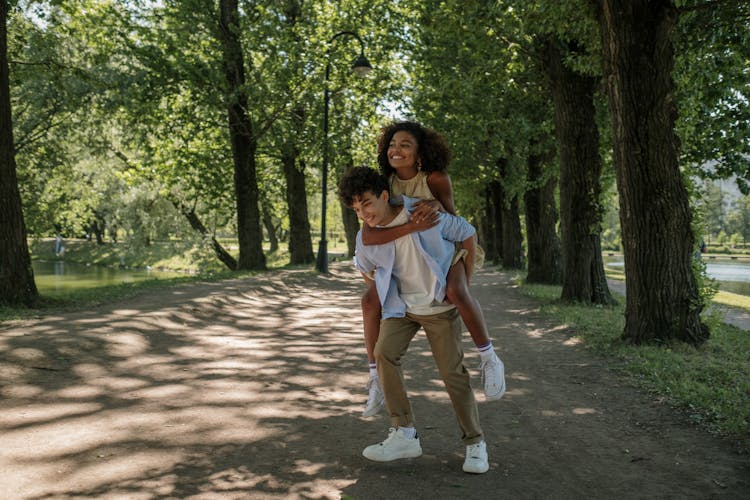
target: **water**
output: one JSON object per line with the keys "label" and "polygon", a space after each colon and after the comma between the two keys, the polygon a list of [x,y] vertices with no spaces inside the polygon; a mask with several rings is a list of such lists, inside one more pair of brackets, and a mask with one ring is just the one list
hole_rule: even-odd
{"label": "water", "polygon": [[[750,261],[746,260],[741,261],[731,260],[727,258],[708,259],[704,258],[706,265],[706,269],[708,276],[718,281],[719,289],[743,295],[750,296]],[[621,256],[604,256],[604,262],[605,266],[620,270],[624,267],[624,263]]]}
{"label": "water", "polygon": [[143,269],[119,269],[60,261],[33,261],[34,277],[39,292],[44,295],[56,295],[72,289],[91,288],[141,281],[151,279],[168,278],[180,276],[176,273],[162,272]]}

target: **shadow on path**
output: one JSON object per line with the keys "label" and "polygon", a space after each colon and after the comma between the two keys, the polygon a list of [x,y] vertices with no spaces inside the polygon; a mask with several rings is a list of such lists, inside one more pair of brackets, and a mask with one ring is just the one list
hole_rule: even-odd
{"label": "shadow on path", "polygon": [[[484,307],[493,340],[506,363],[509,390],[503,401],[479,404],[492,467],[484,476],[462,474],[463,449],[455,420],[422,333],[417,336],[407,356],[406,374],[424,450],[422,458],[387,464],[371,463],[361,457],[361,449],[386,437],[388,422],[384,415],[369,419],[359,417],[365,398],[366,369],[359,306],[362,282],[347,263],[331,265],[331,276],[291,270],[245,279],[183,286],[96,309],[4,326],[0,331],[0,499],[113,498],[359,498],[579,498],[750,498],[748,457],[736,455],[727,444],[692,427],[664,405],[623,384],[615,371],[576,345],[569,331],[537,315],[535,303],[515,292],[506,274],[485,270],[477,275],[473,291]],[[477,357],[466,334],[467,363],[477,388]]]}

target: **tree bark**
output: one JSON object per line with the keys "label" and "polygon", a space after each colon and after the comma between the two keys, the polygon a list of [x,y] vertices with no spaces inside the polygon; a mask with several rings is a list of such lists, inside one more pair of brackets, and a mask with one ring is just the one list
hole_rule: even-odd
{"label": "tree bark", "polygon": [[522,244],[523,242],[520,219],[518,195],[513,195],[508,201],[508,194],[503,183],[506,179],[508,174],[508,160],[504,158],[500,158],[497,163],[500,177],[500,190],[497,192],[502,196],[496,208],[499,212],[501,221],[502,241],[502,264],[505,269],[521,269],[524,265]]}
{"label": "tree bark", "polygon": [[544,66],[548,79],[555,110],[555,123],[560,163],[560,219],[563,262],[563,280],[561,297],[562,301],[602,304],[614,303],[606,282],[601,256],[600,236],[602,215],[600,178],[602,163],[599,153],[599,135],[595,119],[594,96],[597,81],[595,77],[580,74],[568,68],[563,61],[565,48],[560,41],[549,39],[545,45]]}
{"label": "tree bark", "polygon": [[309,264],[315,262],[307,205],[306,182],[303,162],[298,168],[298,153],[294,147],[282,153],[283,170],[286,181],[286,200],[289,219],[289,248],[291,264]]}
{"label": "tree bark", "polygon": [[261,207],[263,223],[269,240],[269,252],[272,253],[277,252],[279,245],[277,234],[277,227],[274,225],[273,218],[266,202],[262,202]]}
{"label": "tree bark", "polygon": [[27,241],[27,234],[23,214],[17,176],[11,112],[9,67],[7,55],[7,24],[8,2],[4,0],[0,2],[0,304],[32,306],[38,297]]}
{"label": "tree bark", "polygon": [[226,79],[226,97],[229,131],[233,154],[239,252],[238,269],[265,269],[265,257],[262,250],[262,240],[261,219],[258,202],[259,198],[256,168],[256,157],[257,141],[254,135],[251,120],[247,114],[248,98],[245,88],[244,58],[239,36],[239,13],[237,0],[220,0],[219,38],[222,46],[223,66]]}
{"label": "tree bark", "polygon": [[[347,245],[347,256],[351,258],[355,255],[356,240],[356,236],[360,229],[360,223],[355,211],[339,201],[339,204],[341,208],[342,218]],[[351,163],[344,168],[344,173],[345,173],[354,166]]]}
{"label": "tree bark", "polygon": [[503,256],[502,261],[504,269],[521,269],[524,267],[523,250],[523,240],[521,228],[518,196],[514,195],[506,206],[502,209],[502,222],[503,234],[502,238],[503,248]]}
{"label": "tree bark", "polygon": [[503,250],[503,227],[502,208],[505,204],[504,197],[504,190],[499,180],[492,180],[487,187],[488,194],[487,196],[488,202],[487,219],[488,217],[487,230],[487,252],[486,259],[498,264],[502,262]]}
{"label": "tree bark", "polygon": [[172,200],[172,202],[175,206],[188,220],[192,228],[197,231],[205,237],[209,238],[217,258],[231,270],[238,270],[238,265],[237,260],[223,248],[223,247],[209,231],[199,218],[193,209]]}
{"label": "tree bark", "polygon": [[526,222],[528,257],[526,282],[558,285],[562,283],[562,273],[560,241],[556,232],[558,216],[555,198],[557,178],[551,175],[546,181],[543,177],[543,169],[544,157],[540,155],[530,155],[528,159],[527,179],[530,187],[524,195]]}
{"label": "tree bark", "polygon": [[674,62],[672,35],[678,14],[673,2],[666,0],[598,0],[596,4],[601,39],[602,57],[613,131],[614,161],[616,168],[627,288],[624,339],[637,344],[652,341],[680,340],[697,346],[709,337],[709,330],[699,319],[703,305],[692,266],[695,243],[692,231],[689,199],[678,164],[679,143],[675,132],[676,108],[672,73]]}

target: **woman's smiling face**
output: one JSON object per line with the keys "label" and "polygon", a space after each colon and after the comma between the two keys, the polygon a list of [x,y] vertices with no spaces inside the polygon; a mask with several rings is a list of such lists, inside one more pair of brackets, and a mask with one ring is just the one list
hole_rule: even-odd
{"label": "woman's smiling face", "polygon": [[416,169],[418,158],[418,142],[414,135],[406,131],[398,131],[392,137],[388,147],[388,157],[389,163],[394,169],[398,170],[402,168],[412,168]]}

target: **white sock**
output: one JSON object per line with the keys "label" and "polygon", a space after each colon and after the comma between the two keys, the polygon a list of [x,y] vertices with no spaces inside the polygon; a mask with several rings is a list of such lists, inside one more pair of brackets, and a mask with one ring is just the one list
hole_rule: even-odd
{"label": "white sock", "polygon": [[398,428],[406,438],[410,439],[414,439],[416,436],[416,431],[415,427],[405,427],[399,426]]}
{"label": "white sock", "polygon": [[377,378],[378,376],[377,368],[375,363],[370,363],[369,366],[369,370],[370,378]]}
{"label": "white sock", "polygon": [[481,347],[477,347],[477,351],[478,351],[482,360],[485,360],[491,358],[494,354],[494,349],[492,344],[491,342]]}

